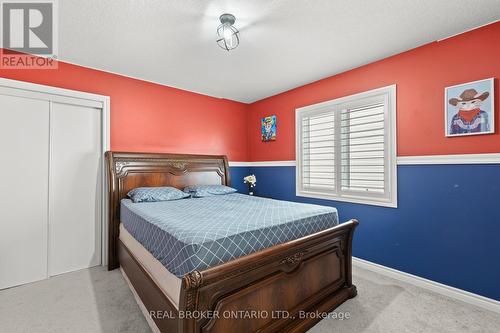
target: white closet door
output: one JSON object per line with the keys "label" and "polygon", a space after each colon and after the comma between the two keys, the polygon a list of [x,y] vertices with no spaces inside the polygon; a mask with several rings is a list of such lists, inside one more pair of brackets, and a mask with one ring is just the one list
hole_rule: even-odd
{"label": "white closet door", "polygon": [[52,102],[50,117],[50,138],[51,146],[50,159],[49,256],[49,272],[50,276],[98,265],[101,263],[101,228],[100,224],[101,204],[101,169],[100,165],[101,151],[101,110],[89,107],[71,105]]}
{"label": "white closet door", "polygon": [[0,289],[44,279],[47,275],[48,176],[49,152],[49,102],[40,100],[2,95],[0,90],[0,245]]}

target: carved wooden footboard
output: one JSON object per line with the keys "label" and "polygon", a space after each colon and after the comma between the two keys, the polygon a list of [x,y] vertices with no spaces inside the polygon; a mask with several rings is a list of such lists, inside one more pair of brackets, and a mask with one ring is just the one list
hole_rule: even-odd
{"label": "carved wooden footboard", "polygon": [[226,156],[173,155],[169,154],[107,153],[110,179],[110,227],[109,270],[121,266],[151,317],[161,332],[201,333],[206,332],[304,332],[321,319],[321,315],[332,310],[346,300],[356,295],[356,289],[352,282],[351,263],[353,234],[358,222],[353,220],[320,232],[257,252],[202,271],[193,271],[183,277],[179,309],[172,304],[134,256],[118,238],[119,214],[119,202],[131,188],[142,186],[172,186],[181,187],[197,184],[230,184]]}
{"label": "carved wooden footboard", "polygon": [[356,296],[356,289],[351,280],[351,240],[357,221],[350,221],[339,226],[301,239],[267,249],[201,272],[195,271],[183,277],[180,311],[213,313],[210,318],[186,319],[181,320],[181,332],[302,332],[317,322],[320,318],[314,318],[316,311],[329,312],[347,299]]}

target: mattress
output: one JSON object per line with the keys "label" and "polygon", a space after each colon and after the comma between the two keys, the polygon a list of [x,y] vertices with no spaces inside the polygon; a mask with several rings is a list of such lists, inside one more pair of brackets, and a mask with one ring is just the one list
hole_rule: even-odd
{"label": "mattress", "polygon": [[278,244],[284,243],[338,225],[338,214],[336,208],[249,196],[235,193],[201,198],[193,198],[171,201],[134,203],[128,199],[123,199],[121,203],[120,218],[124,228],[170,272],[179,278],[194,270],[202,270]]}
{"label": "mattress", "polygon": [[178,278],[171,273],[155,258],[136,240],[128,232],[120,223],[120,230],[119,237],[122,242],[133,255],[145,271],[147,271],[153,280],[177,309],[179,308],[179,303],[181,287],[181,279]]}

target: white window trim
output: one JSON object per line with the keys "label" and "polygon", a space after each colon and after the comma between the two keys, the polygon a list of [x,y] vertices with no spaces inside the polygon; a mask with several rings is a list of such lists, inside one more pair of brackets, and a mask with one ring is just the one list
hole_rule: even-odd
{"label": "white window trim", "polygon": [[[296,133],[296,195],[302,197],[316,198],[361,204],[365,204],[397,208],[397,134],[396,125],[397,121],[396,114],[396,84],[360,93],[296,109],[296,117],[295,121]],[[389,196],[386,198],[368,198],[364,195],[346,194],[331,194],[301,189],[301,183],[302,167],[301,163],[302,157],[301,136],[301,121],[303,114],[326,108],[331,108],[343,104],[381,95],[388,95],[387,110],[387,120],[388,124],[386,133],[385,141],[387,145],[387,161],[389,169]]]}

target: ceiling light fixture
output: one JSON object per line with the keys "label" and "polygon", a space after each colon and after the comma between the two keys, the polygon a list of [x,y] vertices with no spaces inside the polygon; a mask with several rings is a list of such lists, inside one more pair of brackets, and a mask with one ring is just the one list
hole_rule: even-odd
{"label": "ceiling light fixture", "polygon": [[217,29],[217,43],[219,46],[227,51],[229,51],[235,48],[239,45],[239,31],[233,25],[236,19],[234,15],[225,13],[227,14],[221,14],[220,19],[221,25]]}

